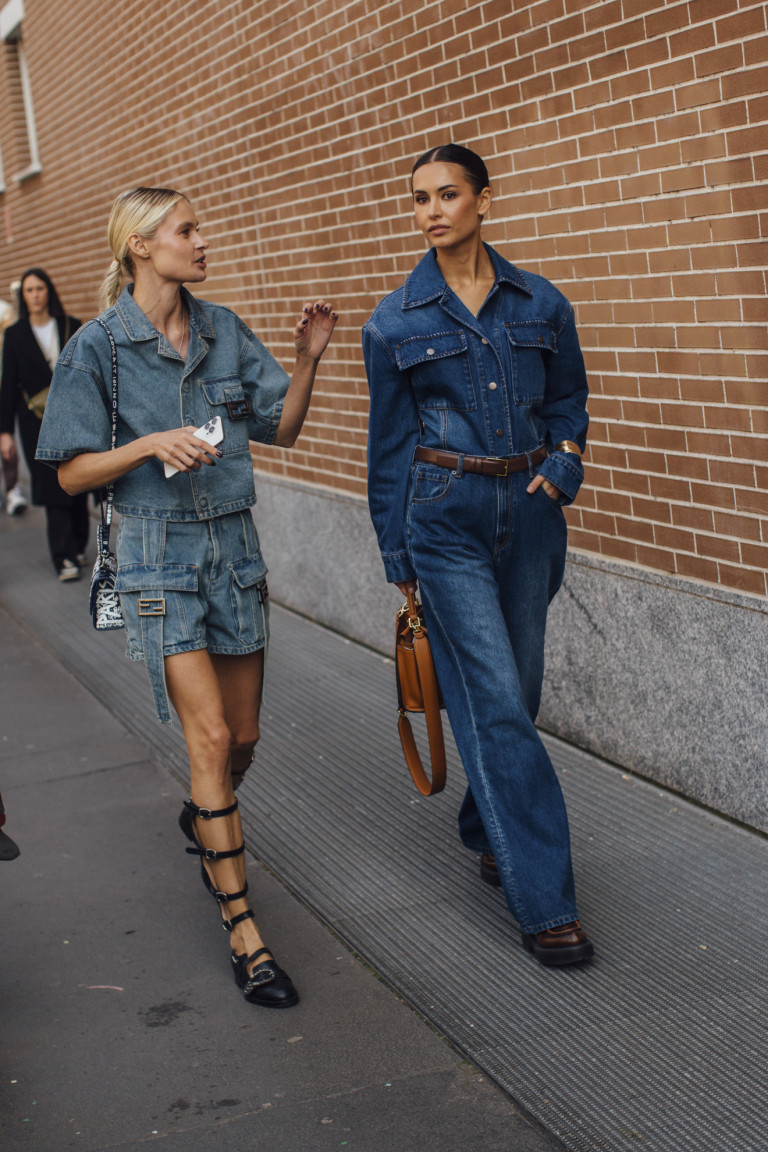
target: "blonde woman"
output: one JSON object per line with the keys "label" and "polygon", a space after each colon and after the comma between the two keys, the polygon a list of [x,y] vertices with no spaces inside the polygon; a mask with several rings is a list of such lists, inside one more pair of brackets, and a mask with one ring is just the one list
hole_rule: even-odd
{"label": "blonde woman", "polygon": [[[247,899],[242,828],[234,791],[252,759],[258,737],[263,665],[268,623],[266,570],[250,511],[255,499],[249,440],[289,447],[296,441],[307,412],[318,363],[332,335],[337,316],[325,299],[306,304],[293,332],[296,358],[290,378],[245,324],[229,309],[193,297],[184,286],[206,281],[208,245],[190,201],[178,191],[138,187],[118,197],[110,214],[109,241],[114,258],[103,286],[107,307],[100,317],[114,338],[119,366],[117,447],[110,451],[111,361],[109,338],[98,322],[87,323],[65,348],[55,373],[37,455],[57,467],[60,485],[71,495],[114,483],[114,508],[122,515],[117,539],[118,589],[126,625],[128,657],[145,660],[159,720],[170,722],[169,698],[181,722],[190,759],[190,797],[178,821],[200,857],[203,881],[220,905],[224,926],[231,935],[233,975],[248,1001],[265,1007],[287,1007],[298,1002],[298,993],[263,942]],[[215,446],[195,436],[196,428],[219,421],[224,436]]]}

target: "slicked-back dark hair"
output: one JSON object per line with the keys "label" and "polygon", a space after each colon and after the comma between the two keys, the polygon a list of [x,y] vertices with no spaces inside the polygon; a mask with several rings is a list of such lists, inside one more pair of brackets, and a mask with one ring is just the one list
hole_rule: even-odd
{"label": "slicked-back dark hair", "polygon": [[452,163],[460,166],[463,170],[476,195],[491,184],[485,163],[479,155],[464,146],[452,143],[448,143],[431,149],[422,155],[414,164],[411,175],[411,185],[415,172],[421,167],[432,162]]}
{"label": "slicked-back dark hair", "polygon": [[18,313],[20,319],[29,319],[29,309],[23,295],[23,286],[26,279],[30,276],[34,276],[44,282],[48,290],[47,308],[51,317],[65,317],[65,311],[60,301],[55,287],[51,279],[45,271],[38,267],[33,267],[24,272],[20,280],[18,292]]}

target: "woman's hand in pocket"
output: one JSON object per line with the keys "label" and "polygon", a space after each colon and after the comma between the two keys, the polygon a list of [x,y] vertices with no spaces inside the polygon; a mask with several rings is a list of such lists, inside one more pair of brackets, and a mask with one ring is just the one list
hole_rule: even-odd
{"label": "woman's hand in pocket", "polygon": [[543,485],[545,493],[556,502],[562,495],[561,490],[549,481],[539,472],[534,478],[528,486],[526,490],[529,494],[533,494],[539,487]]}

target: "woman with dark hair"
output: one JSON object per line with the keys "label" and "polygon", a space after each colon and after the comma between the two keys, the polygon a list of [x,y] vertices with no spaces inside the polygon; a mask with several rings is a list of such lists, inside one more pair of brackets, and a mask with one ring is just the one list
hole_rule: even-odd
{"label": "woman with dark hair", "polygon": [[18,295],[18,321],[6,329],[2,352],[2,378],[0,388],[0,452],[5,461],[12,461],[15,456],[14,432],[17,423],[23,450],[30,474],[32,503],[46,507],[48,545],[53,563],[60,581],[78,580],[89,535],[88,493],[72,496],[63,491],[51,469],[35,460],[42,417],[53,372],[60,353],[69,338],[80,326],[80,320],[65,313],[53,282],[42,268],[32,268],[22,275]]}
{"label": "woman with dark hair", "polygon": [[[184,285],[202,285],[207,276],[208,246],[188,198],[172,189],[138,187],[121,194],[113,205],[108,232],[113,258],[102,288],[106,310],[77,333],[57,365],[37,455],[58,468],[59,481],[70,494],[113,484],[115,510],[119,512],[117,588],[126,628],[128,657],[145,662],[159,720],[169,723],[171,703],[181,722],[190,762],[190,795],[178,821],[199,860],[203,884],[216,901],[231,943],[230,968],[248,1003],[278,1010],[297,1004],[299,993],[260,935],[248,897],[242,825],[235,792],[251,762],[259,735],[262,683],[269,619],[267,571],[251,512],[256,499],[249,440],[289,448],[298,437],[309,406],[317,367],[338,319],[327,300],[307,302],[291,333],[296,355],[290,376],[234,311],[192,295]],[[113,354],[118,375],[116,445],[111,447]]]}
{"label": "woman with dark hair", "polygon": [[546,966],[572,964],[592,957],[594,950],[577,917],[566,808],[555,771],[534,724],[542,690],[546,611],[563,578],[567,531],[562,506],[574,499],[583,477],[582,457],[587,433],[587,382],[570,303],[543,277],[518,269],[481,240],[481,226],[493,197],[484,161],[468,148],[451,144],[430,150],[414,163],[411,185],[414,215],[430,249],[402,286],[380,303],[362,331],[370,390],[369,503],[388,580],[403,592],[419,583],[439,684],[469,784],[458,819],[463,845],[480,854],[480,878],[502,888],[527,950]]}

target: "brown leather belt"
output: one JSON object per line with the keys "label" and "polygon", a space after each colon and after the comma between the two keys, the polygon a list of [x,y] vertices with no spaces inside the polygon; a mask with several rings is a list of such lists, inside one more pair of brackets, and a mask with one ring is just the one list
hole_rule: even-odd
{"label": "brown leather belt", "polygon": [[540,463],[547,457],[547,449],[542,446],[532,453],[506,457],[480,457],[468,455],[461,457],[458,453],[428,448],[420,445],[415,449],[414,458],[419,461],[455,471],[458,469],[460,460],[462,460],[461,471],[505,478],[508,474],[527,470],[531,467]]}

